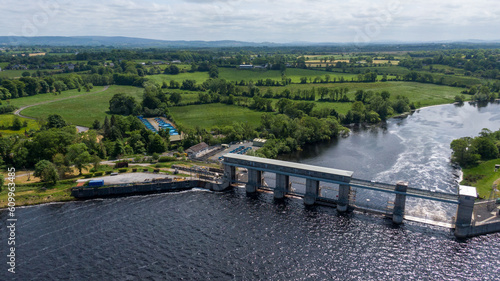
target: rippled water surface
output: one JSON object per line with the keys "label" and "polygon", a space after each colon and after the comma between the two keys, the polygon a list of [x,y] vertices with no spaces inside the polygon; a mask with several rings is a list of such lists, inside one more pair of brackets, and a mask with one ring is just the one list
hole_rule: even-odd
{"label": "rippled water surface", "polygon": [[[340,215],[333,209],[325,207],[306,208],[300,199],[288,199],[283,202],[275,202],[271,194],[263,193],[248,197],[242,188],[224,193],[215,193],[202,190],[123,198],[103,199],[29,207],[17,209],[16,248],[17,262],[16,275],[7,274],[6,265],[1,266],[0,280],[85,280],[297,280],[500,280],[498,251],[500,247],[500,234],[491,234],[458,242],[448,230],[410,222],[398,227],[392,225],[391,221],[377,216],[359,213]],[[405,120],[390,121],[385,129],[375,129],[357,132],[333,145],[316,146],[299,159],[304,162],[351,170],[360,178],[388,181],[407,179],[411,185],[450,191],[455,187],[448,161],[449,154],[444,153],[455,133],[473,136],[489,124],[494,131],[499,120],[498,105],[479,109],[467,105],[458,110],[452,106],[436,107],[425,109]],[[0,217],[2,223],[0,252],[6,262],[6,212],[1,212]],[[477,113],[483,117],[485,124],[469,118]],[[414,141],[410,138],[415,129],[422,136]]]}

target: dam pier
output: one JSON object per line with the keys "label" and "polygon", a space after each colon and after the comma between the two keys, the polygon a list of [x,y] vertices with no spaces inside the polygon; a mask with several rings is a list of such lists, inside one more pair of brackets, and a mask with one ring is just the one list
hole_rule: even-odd
{"label": "dam pier", "polygon": [[[234,154],[226,154],[223,159],[224,173],[224,183],[229,184],[244,184],[247,193],[253,193],[260,189],[272,190],[276,199],[283,199],[287,194],[302,197],[305,205],[336,205],[338,212],[345,212],[353,208],[355,193],[354,188],[362,190],[370,190],[389,195],[390,201],[386,204],[391,207],[386,209],[385,214],[391,217],[394,224],[401,224],[405,218],[406,199],[411,197],[456,205],[456,213],[454,217],[450,218],[455,236],[461,238],[500,231],[500,222],[496,222],[487,226],[476,226],[473,221],[473,214],[476,196],[476,188],[468,186],[459,186],[458,193],[449,193],[419,189],[408,186],[408,182],[399,182],[395,184],[381,183],[353,178],[354,171],[349,171],[284,161]],[[291,177],[305,180],[305,192],[297,192],[292,188]],[[323,188],[331,190],[320,183],[336,186],[336,196],[325,196],[321,193]],[[247,181],[239,180],[236,172],[237,168],[247,169]],[[273,187],[266,183],[264,174],[268,176],[274,174],[275,183]],[[363,210],[363,207],[357,206],[354,208]]]}
{"label": "dam pier", "polygon": [[[149,182],[145,182],[96,186],[80,186],[72,188],[71,195],[79,199],[120,196],[178,191],[199,188],[209,189],[215,191],[223,191],[231,188],[236,185],[243,186],[248,194],[257,193],[260,189],[272,192],[275,199],[284,199],[287,195],[302,198],[305,206],[321,205],[334,207],[341,213],[356,210],[374,212],[390,218],[394,224],[402,224],[404,220],[411,220],[446,227],[453,229],[455,237],[462,238],[496,232],[500,232],[500,218],[497,210],[491,211],[492,202],[476,202],[476,188],[468,186],[459,186],[457,193],[450,193],[420,189],[409,186],[408,182],[401,181],[391,184],[365,180],[353,177],[354,171],[342,170],[299,163],[229,153],[224,155],[222,162],[223,169],[216,173],[207,172],[198,178],[153,180]],[[409,202],[410,198],[423,200],[432,203],[445,203],[451,207],[451,213],[446,214],[443,221],[426,219],[436,215],[427,209],[424,214],[425,218],[416,216],[408,211]],[[371,202],[371,207],[365,204]],[[360,192],[364,197],[360,199]]]}

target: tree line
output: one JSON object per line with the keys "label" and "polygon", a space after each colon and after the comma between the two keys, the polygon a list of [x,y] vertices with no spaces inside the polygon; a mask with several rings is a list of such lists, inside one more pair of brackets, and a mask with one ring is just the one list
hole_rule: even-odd
{"label": "tree line", "polygon": [[499,158],[500,140],[500,130],[493,132],[490,129],[483,128],[477,137],[464,137],[451,141],[450,147],[452,150],[452,161],[459,164],[463,168],[477,166],[482,161]]}

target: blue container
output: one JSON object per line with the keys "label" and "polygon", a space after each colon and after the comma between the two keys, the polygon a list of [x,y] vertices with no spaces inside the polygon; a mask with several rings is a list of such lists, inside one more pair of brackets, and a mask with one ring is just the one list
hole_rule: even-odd
{"label": "blue container", "polygon": [[102,180],[90,180],[88,184],[88,187],[99,187],[104,186],[104,180],[100,179]]}

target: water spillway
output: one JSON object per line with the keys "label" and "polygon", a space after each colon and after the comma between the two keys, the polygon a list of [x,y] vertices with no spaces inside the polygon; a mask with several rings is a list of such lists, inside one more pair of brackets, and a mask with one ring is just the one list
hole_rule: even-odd
{"label": "water spillway", "polygon": [[[457,204],[456,216],[450,219],[454,222],[455,233],[456,237],[465,237],[469,235],[468,230],[472,220],[472,211],[474,207],[475,188],[462,186],[457,194],[425,190],[408,187],[408,182],[399,182],[395,184],[380,183],[352,178],[355,172],[290,162],[229,153],[225,155],[223,160],[224,170],[224,181],[230,184],[244,183],[247,193],[255,193],[259,187],[269,187],[264,181],[263,172],[276,174],[273,190],[275,199],[282,199],[287,193],[291,193],[290,177],[296,177],[305,179],[305,192],[303,196],[305,205],[313,205],[318,201],[333,201],[337,206],[337,211],[346,212],[353,197],[351,187],[386,193],[394,195],[392,199],[392,219],[395,224],[402,224],[405,212],[406,197],[410,197],[453,204]],[[335,198],[321,196],[320,182],[324,182],[338,185],[338,192]],[[235,168],[243,168],[247,170],[247,181],[239,181]]]}

